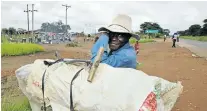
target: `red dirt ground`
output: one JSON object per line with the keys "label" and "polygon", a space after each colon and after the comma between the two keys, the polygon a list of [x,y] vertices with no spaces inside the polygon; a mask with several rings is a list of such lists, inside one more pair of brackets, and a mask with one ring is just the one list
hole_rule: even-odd
{"label": "red dirt ground", "polygon": [[[171,48],[171,43],[167,42],[158,42],[154,43],[147,43],[141,44],[141,50],[138,56],[138,60],[143,64],[139,69],[150,75],[161,77],[172,82],[181,81],[184,87],[183,93],[177,102],[173,111],[207,111],[207,60],[203,58],[196,57],[192,57],[190,51],[184,48],[176,47],[178,48]],[[1,77],[10,75],[14,75],[14,71],[21,66],[26,64],[31,63],[36,59],[40,59],[47,58],[54,59],[54,53],[56,49],[62,57],[75,58],[90,59],[90,49],[93,43],[89,42],[85,44],[82,39],[79,39],[80,43],[83,47],[67,47],[63,44],[55,45],[43,45],[47,51],[45,52],[27,56],[5,57],[2,58],[2,66]]]}

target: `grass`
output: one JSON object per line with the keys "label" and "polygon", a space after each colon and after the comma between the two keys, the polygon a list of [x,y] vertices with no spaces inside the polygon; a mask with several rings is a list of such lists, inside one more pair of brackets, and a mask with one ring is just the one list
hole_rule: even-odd
{"label": "grass", "polygon": [[[151,42],[155,42],[155,40],[151,39],[145,39],[141,38],[139,41],[139,43],[146,43]],[[131,44],[134,44],[137,40],[134,38],[132,38],[129,40]]]}
{"label": "grass", "polygon": [[4,111],[32,111],[28,100],[26,97],[22,97],[18,99],[13,97],[13,98],[10,96],[6,96],[8,97],[3,97],[2,99],[1,106],[1,110]]}
{"label": "grass", "polygon": [[155,40],[151,39],[143,39],[139,40],[139,43],[146,43],[151,42],[155,42]]}
{"label": "grass", "polygon": [[35,44],[25,43],[27,44],[21,43],[4,43],[2,44],[1,45],[1,49],[2,53],[1,51],[1,56],[14,56],[23,55],[32,54],[38,52],[44,51],[44,48],[42,46]]}
{"label": "grass", "polygon": [[136,69],[139,70],[143,65],[144,64],[139,62],[139,64],[137,64]]}
{"label": "grass", "polygon": [[6,38],[8,37],[2,36],[1,38],[1,42],[4,43],[9,43],[8,39]]}
{"label": "grass", "polygon": [[76,42],[73,42],[66,44],[66,47],[79,47],[80,45]]}
{"label": "grass", "polygon": [[17,80],[15,76],[6,76],[8,77],[1,79],[3,80],[2,83],[3,81],[2,88],[1,105],[1,110],[4,111],[31,111],[31,108],[28,100],[26,96],[24,96],[22,92],[19,88],[17,84]]}
{"label": "grass", "polygon": [[[29,34],[20,34],[22,35],[17,34],[16,35],[12,35],[12,40],[13,39],[12,41],[21,42],[22,38],[28,38],[32,36]],[[2,43],[8,42],[10,41],[8,41],[11,36],[11,35],[7,35],[3,34],[5,35],[1,35],[1,39]]]}
{"label": "grass", "polygon": [[180,38],[193,40],[202,41],[207,41],[207,36],[180,36]]}

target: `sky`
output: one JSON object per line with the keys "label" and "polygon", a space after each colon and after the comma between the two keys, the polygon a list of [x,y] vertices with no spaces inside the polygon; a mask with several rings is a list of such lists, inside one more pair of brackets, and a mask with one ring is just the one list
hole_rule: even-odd
{"label": "sky", "polygon": [[[80,32],[84,31],[87,33],[92,33],[102,26],[106,26],[110,24],[113,18],[118,14],[125,14],[129,15],[132,19],[132,27],[133,31],[140,31],[140,25],[145,22],[155,22],[159,24],[163,29],[169,29],[173,33],[180,30],[184,30],[188,29],[190,25],[197,24],[203,25],[203,20],[207,18],[207,1],[203,1],[199,2],[195,1],[176,1],[172,2],[168,1],[162,1],[158,2],[154,1],[150,2],[150,1],[145,2],[143,1],[130,1],[132,2],[116,1],[112,2],[108,1],[77,1],[71,0],[73,1],[59,1],[61,2],[55,1],[30,1],[32,2],[26,1],[1,1],[1,28],[6,28],[10,27],[19,28],[23,28],[27,30],[27,14],[23,11],[26,10],[27,4],[29,4],[29,8],[31,11],[32,5],[30,4],[35,4],[34,7],[35,10],[38,10],[38,12],[34,12],[34,29],[40,29],[42,23],[47,22],[53,22],[61,20],[65,23],[65,13],[66,15],[65,7],[62,6],[62,4],[66,4],[72,6],[68,10],[68,16],[67,22],[71,27],[71,32]],[[30,29],[32,28],[31,23],[32,25],[32,14],[30,11],[29,15],[30,23]]]}

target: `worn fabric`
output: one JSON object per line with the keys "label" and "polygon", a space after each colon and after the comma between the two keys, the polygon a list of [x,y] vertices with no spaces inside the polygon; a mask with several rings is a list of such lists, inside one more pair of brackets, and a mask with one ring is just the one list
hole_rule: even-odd
{"label": "worn fabric", "polygon": [[[97,70],[93,80],[92,84],[87,81],[89,73],[89,67],[82,65],[79,66],[70,64],[66,64],[62,62],[56,63],[50,66],[44,65],[44,60],[35,60],[34,64],[30,64],[23,66],[15,71],[19,86],[23,93],[25,94],[29,101],[33,111],[41,111],[41,107],[43,104],[43,98],[41,86],[42,82],[42,75],[46,69],[45,82],[45,98],[46,106],[52,105],[53,111],[70,111],[70,89],[71,81],[74,76],[80,69],[85,68],[80,73],[73,83],[73,99],[75,110],[80,111],[146,111],[171,111],[177,99],[181,93],[183,88],[180,82],[176,83],[170,82],[161,78],[153,76],[150,76],[145,73],[141,71],[129,68],[115,68],[110,66],[106,64],[100,64]],[[48,61],[55,61],[53,60],[45,60]]]}

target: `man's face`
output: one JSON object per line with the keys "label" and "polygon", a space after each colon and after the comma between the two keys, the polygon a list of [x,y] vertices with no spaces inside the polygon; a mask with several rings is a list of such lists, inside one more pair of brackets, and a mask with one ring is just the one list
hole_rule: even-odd
{"label": "man's face", "polygon": [[131,35],[130,34],[122,33],[118,33],[110,32],[109,35],[109,48],[113,51],[117,50],[121,47],[126,43],[127,43]]}

